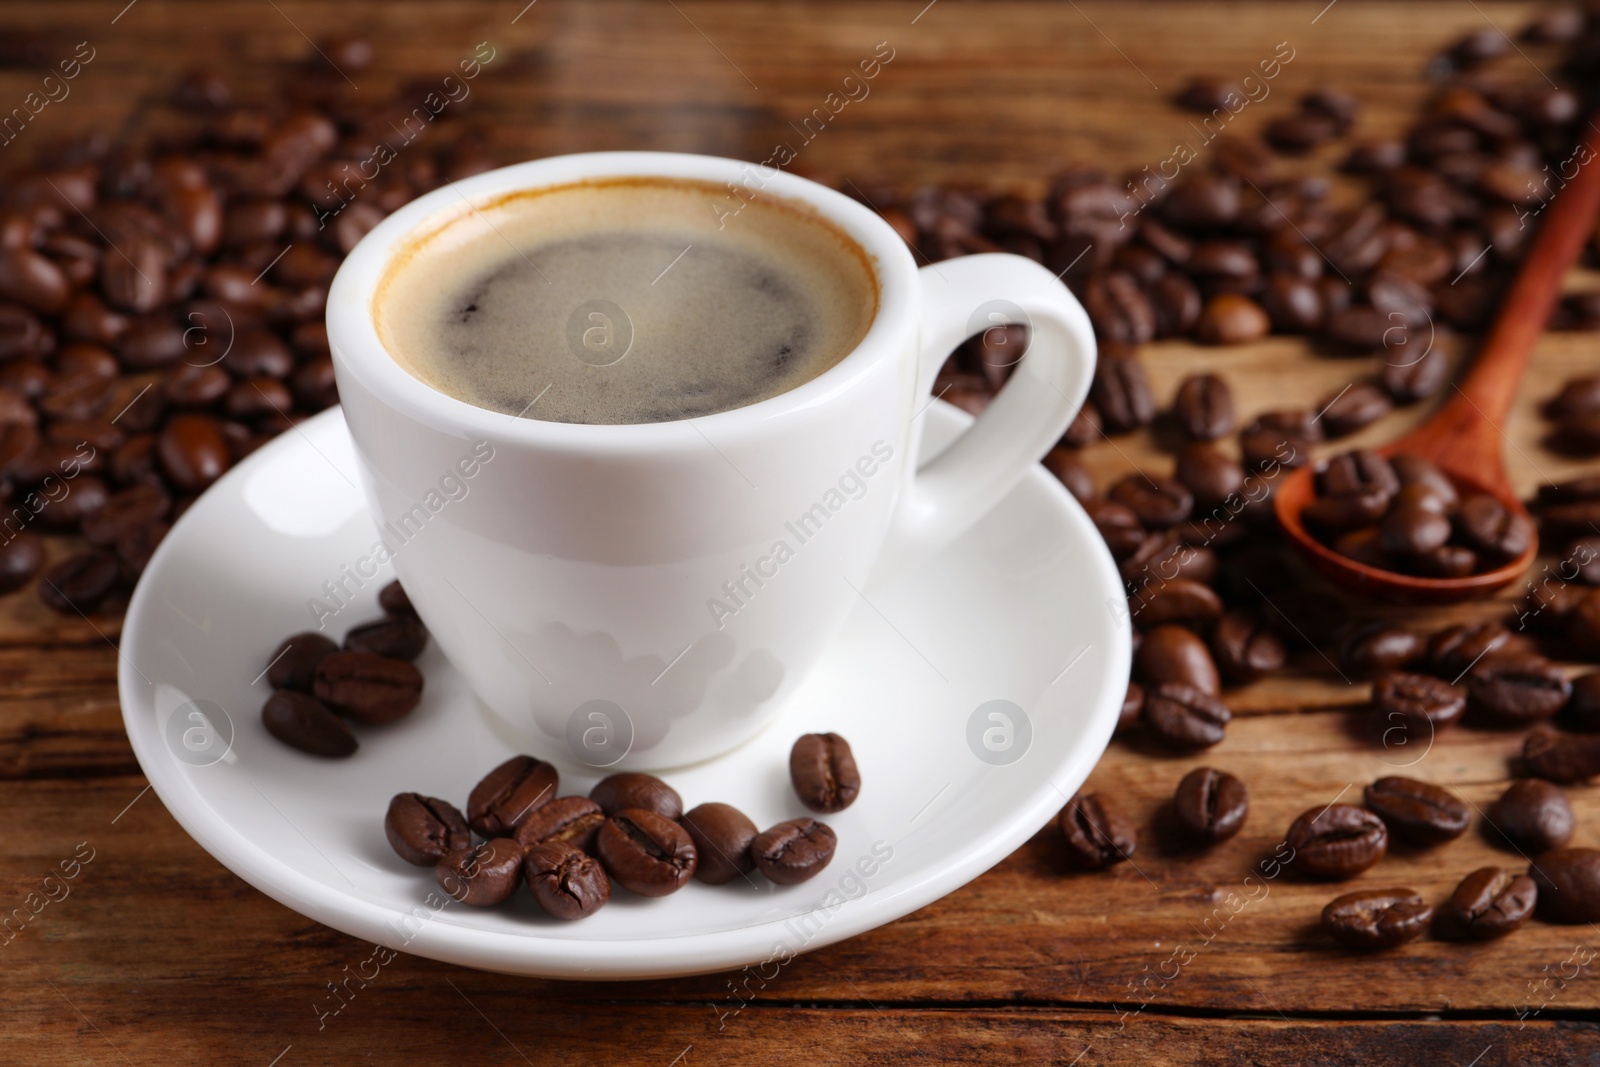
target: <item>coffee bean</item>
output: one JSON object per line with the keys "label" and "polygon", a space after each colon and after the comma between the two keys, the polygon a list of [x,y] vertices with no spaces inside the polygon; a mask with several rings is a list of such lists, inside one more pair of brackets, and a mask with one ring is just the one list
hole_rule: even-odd
{"label": "coffee bean", "polygon": [[1096,496],[1093,478],[1088,469],[1072,449],[1057,447],[1048,452],[1041,462],[1081,503],[1090,500]]}
{"label": "coffee bean", "polygon": [[1462,880],[1454,891],[1445,907],[1445,914],[1471,937],[1482,941],[1502,937],[1523,926],[1534,911],[1538,894],[1535,882],[1529,876],[1490,866],[1478,869]]}
{"label": "coffee bean", "polygon": [[1444,545],[1452,532],[1449,519],[1433,510],[1412,505],[1394,507],[1381,521],[1378,528],[1379,542],[1384,551],[1401,556],[1416,556],[1431,552]]}
{"label": "coffee bean", "polygon": [[309,754],[333,758],[349,757],[357,750],[358,743],[348,726],[320,701],[306,694],[288,690],[276,690],[262,707],[262,723],[270,734],[287,745]]}
{"label": "coffee bean", "polygon": [[688,833],[674,821],[654,811],[642,809],[624,809],[611,814],[600,830],[596,842],[597,853],[612,879],[632,892],[645,896],[665,896],[682,887],[694,873],[697,865],[697,851]]}
{"label": "coffee bean", "polygon": [[1319,494],[1326,497],[1336,497],[1350,494],[1373,493],[1385,498],[1392,498],[1401,488],[1400,478],[1390,461],[1378,453],[1368,450],[1360,450],[1341,454],[1330,459],[1316,468],[1316,480]]}
{"label": "coffee bean", "polygon": [[1592,661],[1600,657],[1600,590],[1592,590],[1575,604],[1567,616],[1564,624],[1565,634],[1575,655]]}
{"label": "coffee bean", "polygon": [[1136,669],[1142,680],[1150,686],[1172,681],[1214,696],[1222,690],[1217,668],[1203,640],[1190,630],[1173,624],[1154,627],[1147,633],[1136,658]]}
{"label": "coffee bean", "polygon": [[1162,682],[1147,690],[1142,720],[1154,736],[1170,747],[1183,750],[1195,750],[1215,745],[1224,738],[1226,724],[1231,720],[1231,711],[1219,698],[1195,687],[1173,682]]}
{"label": "coffee bean", "polygon": [[1145,698],[1143,689],[1137,682],[1130,682],[1127,688],[1114,732],[1114,736],[1121,736],[1134,727],[1140,720]]}
{"label": "coffee bean", "polygon": [[1382,730],[1385,747],[1409,743],[1413,738],[1430,743],[1436,731],[1452,724],[1460,718],[1466,706],[1466,693],[1460,688],[1427,675],[1390,671],[1379,675],[1373,685],[1372,698],[1373,716],[1377,727]]}
{"label": "coffee bean", "polygon": [[1287,659],[1286,649],[1277,634],[1263,623],[1258,614],[1248,609],[1230,609],[1219,618],[1211,635],[1210,646],[1217,667],[1225,678],[1237,684],[1247,683],[1283,667]]}
{"label": "coffee bean", "polygon": [[757,827],[739,810],[727,804],[712,802],[702,804],[684,814],[679,821],[688,833],[694,845],[699,859],[694,877],[707,884],[722,885],[749,874],[755,867],[755,858],[750,848],[758,835]]}
{"label": "coffee bean", "polygon": [[405,591],[399,581],[391,581],[380,590],[378,598],[380,607],[386,614],[395,615],[415,615],[416,613]]}
{"label": "coffee bean", "polygon": [[1292,863],[1295,870],[1316,878],[1332,880],[1344,880],[1353,877],[1377,863],[1387,853],[1388,837],[1383,821],[1373,813],[1355,805],[1334,803],[1324,808],[1309,809],[1297,818],[1288,831],[1286,842],[1295,851]]}
{"label": "coffee bean", "polygon": [[1314,112],[1303,111],[1273,118],[1266,125],[1263,136],[1273,146],[1288,153],[1301,154],[1336,137],[1339,132],[1339,123],[1330,116]]}
{"label": "coffee bean", "polygon": [[1527,724],[1549,718],[1561,710],[1570,696],[1571,686],[1560,668],[1543,657],[1503,652],[1484,657],[1469,671],[1466,681],[1469,708],[1499,722]]}
{"label": "coffee bean", "polygon": [[1085,510],[1114,558],[1120,560],[1127,558],[1145,542],[1147,533],[1134,512],[1124,505],[1107,500],[1093,500],[1084,502]]}
{"label": "coffee bean", "polygon": [[1532,522],[1526,515],[1511,512],[1497,499],[1486,494],[1473,494],[1462,499],[1456,518],[1456,531],[1467,546],[1480,553],[1499,560],[1513,559],[1523,554],[1534,542],[1536,537]]}
{"label": "coffee bean", "polygon": [[[559,785],[559,773],[552,764],[526,755],[517,755],[505,761],[487,774],[472,790],[468,797],[467,816],[469,825],[483,837],[509,836],[535,811],[555,798]],[[338,656],[367,655],[362,653],[339,653]]]}
{"label": "coffee bean", "polygon": [[410,713],[420,702],[424,678],[412,665],[403,661],[359,651],[341,651],[325,656],[317,667],[312,688],[313,695],[339,713],[365,722],[377,724],[392,722]]}
{"label": "coffee bean", "polygon": [[1490,655],[1506,650],[1512,634],[1499,622],[1486,622],[1478,624],[1459,624],[1438,632],[1428,640],[1427,660],[1430,670],[1441,677],[1458,679],[1477,663]]}
{"label": "coffee bean", "polygon": [[90,516],[84,517],[81,527],[82,533],[91,544],[101,547],[113,545],[135,529],[164,519],[170,508],[170,497],[160,488],[152,485],[132,486],[111,496]]}
{"label": "coffee bean", "polygon": [[1249,297],[1235,293],[1222,293],[1211,298],[1205,305],[1196,326],[1196,336],[1202,343],[1220,345],[1242,344],[1264,337],[1271,331],[1271,321],[1266,311]]}
{"label": "coffee bean", "polygon": [[[1326,532],[1335,533],[1372,527],[1384,517],[1390,508],[1391,498],[1378,490],[1367,490],[1319,497],[1312,500],[1301,512],[1301,520],[1310,527]],[[1380,553],[1389,551],[1381,541],[1381,531],[1374,530],[1375,546]]]}
{"label": "coffee bean", "polygon": [[47,558],[43,539],[34,534],[22,530],[0,546],[0,593],[13,591],[28,583],[43,569]]}
{"label": "coffee bean", "polygon": [[1068,861],[1081,870],[1099,870],[1127,860],[1137,849],[1136,828],[1109,799],[1096,794],[1079,793],[1070,800],[1058,817],[1058,824],[1066,841]]}
{"label": "coffee bean", "polygon": [[527,849],[540,844],[563,844],[591,852],[600,827],[605,820],[605,815],[597,804],[585,797],[570,796],[556,798],[536,806],[518,822],[512,836]]}
{"label": "coffee bean", "polygon": [[1366,889],[1340,896],[1327,904],[1322,913],[1322,927],[1332,938],[1347,946],[1363,949],[1385,949],[1397,947],[1422,936],[1432,920],[1433,910],[1418,893],[1409,889]]}
{"label": "coffee bean", "polygon": [[231,462],[228,445],[216,420],[204,415],[178,415],[169,420],[158,437],[156,446],[163,470],[172,483],[182,490],[198,492],[216,481],[227,469]]}
{"label": "coffee bean", "polygon": [[1445,789],[1429,783],[1401,776],[1386,776],[1366,787],[1363,800],[1366,807],[1381,817],[1391,833],[1404,840],[1420,846],[1434,846],[1459,837],[1470,826],[1470,809],[1466,803]]}
{"label": "coffee bean", "polygon": [[344,646],[347,650],[371,653],[405,661],[415,660],[426,647],[428,636],[427,630],[416,616],[404,615],[387,615],[380,619],[352,628],[345,637]]}
{"label": "coffee bean", "polygon": [[834,733],[802,735],[792,747],[789,760],[791,780],[796,794],[803,804],[811,810],[824,813],[834,813],[849,808],[860,791],[860,775],[849,744],[844,738]]}
{"label": "coffee bean", "polygon": [[1178,823],[1201,842],[1213,843],[1233,837],[1243,826],[1249,807],[1248,790],[1238,778],[1226,772],[1207,767],[1199,767],[1186,774],[1179,782],[1173,799],[1174,811]]}
{"label": "coffee bean", "polygon": [[588,795],[606,814],[613,815],[625,809],[640,809],[652,811],[670,820],[676,820],[683,811],[681,798],[675,790],[657,777],[641,773],[625,772],[611,775],[598,782]]}
{"label": "coffee bean", "polygon": [[1485,813],[1488,829],[1501,837],[1517,850],[1533,856],[1564,845],[1571,839],[1575,824],[1575,819],[1570,805],[1559,787],[1541,779],[1522,779],[1512,783]]}
{"label": "coffee bean", "polygon": [[324,635],[314,632],[303,632],[287,638],[276,649],[267,669],[267,680],[274,689],[288,689],[308,693],[312,690],[318,668],[324,659],[338,650],[338,645]]}
{"label": "coffee bean", "polygon": [[1185,445],[1178,455],[1174,471],[1177,481],[1190,491],[1196,504],[1202,508],[1215,507],[1236,496],[1241,496],[1246,486],[1246,475],[1242,465],[1213,445],[1198,442]]}
{"label": "coffee bean", "polygon": [[[1324,319],[1325,311],[1320,289],[1312,280],[1290,274],[1274,274],[1269,278],[1261,295],[1261,303],[1275,329],[1284,333],[1309,333],[1318,329]],[[1320,273],[1321,260],[1308,245],[1307,250],[1316,261],[1313,265]]]}
{"label": "coffee bean", "polygon": [[1354,630],[1342,643],[1340,658],[1345,669],[1356,676],[1370,677],[1408,667],[1422,658],[1426,645],[1422,636],[1407,628],[1379,621]]}
{"label": "coffee bean", "polygon": [[1600,586],[1600,537],[1592,536],[1576,539],[1569,543],[1561,553],[1562,565],[1560,573],[1565,573],[1569,566],[1574,571],[1576,580],[1588,586]]}
{"label": "coffee bean", "polygon": [[1085,401],[1062,436],[1060,443],[1068,448],[1085,448],[1101,439],[1103,435],[1101,419],[1098,410],[1092,401]]}
{"label": "coffee bean", "polygon": [[0,250],[0,298],[17,302],[40,314],[57,315],[64,311],[72,292],[71,284],[59,265],[47,257],[31,249],[21,247]]}
{"label": "coffee bean", "polygon": [[522,847],[509,838],[500,837],[489,840],[473,848],[458,849],[444,854],[434,868],[437,883],[453,900],[472,906],[493,906],[503,903],[512,896],[521,877],[524,857]]}
{"label": "coffee bean", "polygon": [[833,857],[837,843],[835,834],[828,826],[809,818],[801,818],[780,823],[758,834],[751,843],[751,853],[758,869],[777,885],[791,885],[809,880],[826,867]]}
{"label": "coffee bean", "polygon": [[1572,783],[1585,781],[1600,774],[1600,736],[1564,734],[1542,726],[1530,732],[1524,743],[1521,760],[1527,772],[1546,780],[1559,783]]}
{"label": "coffee bean", "polygon": [[413,792],[396,794],[388,805],[384,826],[387,839],[397,854],[407,862],[420,866],[434,866],[447,853],[470,849],[472,844],[471,833],[461,812],[447,801]]}
{"label": "coffee bean", "polygon": [[1217,619],[1222,613],[1222,601],[1209,587],[1189,579],[1180,578],[1139,588],[1130,597],[1130,613],[1140,627],[1153,627],[1170,623],[1185,625],[1200,625]]}
{"label": "coffee bean", "polygon": [[1113,349],[1101,351],[1101,357],[1097,362],[1090,394],[1106,431],[1113,433],[1123,433],[1151,423],[1156,413],[1155,403],[1141,360],[1133,352]]}
{"label": "coffee bean", "polygon": [[1113,270],[1104,275],[1090,278],[1083,295],[1083,306],[1088,314],[1097,336],[1111,343],[1123,345],[1141,345],[1155,338],[1158,322],[1155,307],[1133,277],[1125,272]]}
{"label": "coffee bean", "polygon": [[1350,434],[1386,415],[1393,408],[1390,397],[1373,385],[1359,383],[1349,387],[1333,397],[1324,400],[1321,406],[1323,424],[1328,435],[1336,437]]}
{"label": "coffee bean", "polygon": [[529,888],[543,909],[554,918],[571,921],[592,915],[609,901],[611,893],[610,880],[600,862],[572,845],[551,841],[528,848],[523,861],[523,872]]}
{"label": "coffee bean", "polygon": [[1588,375],[1568,379],[1554,396],[1546,400],[1541,407],[1541,412],[1547,419],[1560,420],[1570,416],[1600,412],[1600,375]]}
{"label": "coffee bean", "polygon": [[1197,441],[1214,441],[1228,434],[1234,426],[1234,408],[1231,391],[1223,379],[1213,374],[1200,374],[1186,377],[1178,388],[1173,407],[1173,413],[1180,426],[1189,437]]}
{"label": "coffee bean", "polygon": [[1530,867],[1529,873],[1537,888],[1537,903],[1539,914],[1550,921],[1560,923],[1592,923],[1600,919],[1600,850],[1584,848],[1560,848],[1539,856]]}
{"label": "coffee bean", "polygon": [[1231,224],[1239,214],[1242,199],[1239,183],[1231,177],[1197,173],[1177,183],[1161,206],[1163,220],[1181,229],[1207,229]]}
{"label": "coffee bean", "polygon": [[1154,478],[1137,472],[1125,476],[1112,485],[1106,494],[1110,500],[1128,507],[1145,527],[1163,529],[1177,524],[1187,519],[1193,507],[1194,497],[1184,485],[1172,479]]}
{"label": "coffee bean", "polygon": [[1240,99],[1240,93],[1236,86],[1220,79],[1204,76],[1193,77],[1174,97],[1173,101],[1178,107],[1208,115]]}
{"label": "coffee bean", "polygon": [[38,589],[40,599],[47,607],[66,615],[88,614],[94,612],[115,588],[120,577],[120,566],[114,554],[100,550],[75,555],[46,570],[40,578]]}
{"label": "coffee bean", "polygon": [[1203,302],[1200,290],[1186,275],[1169,271],[1154,283],[1151,294],[1156,318],[1158,335],[1164,337],[1186,336],[1194,327],[1202,313]]}
{"label": "coffee bean", "polygon": [[[1571,679],[1572,693],[1566,709],[1566,716],[1574,728],[1586,732],[1600,732],[1600,671],[1595,671]],[[0,565],[3,565],[3,550],[0,550]]]}

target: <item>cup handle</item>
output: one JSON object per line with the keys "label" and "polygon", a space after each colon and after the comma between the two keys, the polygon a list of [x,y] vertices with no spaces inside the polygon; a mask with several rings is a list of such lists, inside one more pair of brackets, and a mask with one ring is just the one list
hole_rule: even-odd
{"label": "cup handle", "polygon": [[871,575],[874,584],[892,580],[926,561],[992,509],[1057,442],[1083,403],[1095,369],[1096,349],[1092,327],[1081,305],[1057,277],[1031,259],[1011,254],[980,254],[939,262],[918,271],[923,301],[916,409],[925,409],[936,374],[955,347],[968,337],[996,325],[1019,324],[1030,327],[1029,347],[1009,380],[976,422],[943,453],[917,470],[896,508],[884,548]]}

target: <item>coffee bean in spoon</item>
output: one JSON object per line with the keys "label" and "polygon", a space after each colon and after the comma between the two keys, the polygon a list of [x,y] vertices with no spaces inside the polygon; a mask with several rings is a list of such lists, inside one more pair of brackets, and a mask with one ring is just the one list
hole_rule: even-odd
{"label": "coffee bean in spoon", "polygon": [[588,796],[609,816],[625,809],[642,809],[652,811],[670,820],[675,820],[682,814],[682,800],[677,791],[657,777],[643,773],[623,772],[608,776],[594,786]]}
{"label": "coffee bean in spoon", "polygon": [[522,847],[511,838],[497,837],[471,848],[456,849],[442,856],[434,868],[436,881],[453,900],[472,906],[494,906],[509,900],[521,878],[524,855]]}
{"label": "coffee bean in spoon", "polygon": [[677,823],[653,810],[625,809],[611,814],[600,830],[596,842],[597,855],[614,881],[638,895],[656,897],[668,895],[680,889],[693,875],[697,867],[698,853],[687,831]]}
{"label": "coffee bean in spoon", "polygon": [[416,660],[426,646],[429,634],[420,620],[413,615],[393,614],[355,627],[345,636],[344,647],[348,650],[366,652],[406,661]]}
{"label": "coffee bean in spoon", "polygon": [[528,848],[542,844],[565,844],[590,852],[600,827],[605,822],[605,816],[599,805],[587,797],[559,797],[537,806],[517,824],[513,836],[519,843]]}
{"label": "coffee bean in spoon", "polygon": [[1186,774],[1180,781],[1174,794],[1173,809],[1177,821],[1196,841],[1208,844],[1225,840],[1237,834],[1244,824],[1249,808],[1248,789],[1235,775],[1209,767],[1200,767]]}
{"label": "coffee bean in spoon", "polygon": [[535,811],[556,798],[560,776],[554,765],[527,755],[517,755],[505,761],[489,772],[470,792],[466,813],[469,825],[481,835],[488,838],[509,836]]}
{"label": "coffee bean in spoon", "polygon": [[849,807],[859,794],[861,779],[849,742],[836,733],[802,735],[791,748],[789,767],[792,784],[801,802],[811,810],[824,813],[836,813]]}
{"label": "coffee bean in spoon", "polygon": [[1328,903],[1322,912],[1322,928],[1335,940],[1350,947],[1365,949],[1383,949],[1392,948],[1416,939],[1426,931],[1433,916],[1433,908],[1414,890],[1378,888],[1361,890],[1338,897]]}
{"label": "coffee bean in spoon", "polygon": [[312,689],[313,695],[338,713],[369,723],[380,724],[392,722],[410,713],[420,702],[424,679],[415,667],[404,661],[364,652],[340,651],[324,657],[317,667]]}
{"label": "coffee bean in spoon", "polygon": [[724,803],[708,802],[699,805],[684,814],[679,821],[688,833],[695,846],[698,858],[695,877],[706,884],[721,885],[748,874],[756,868],[751,846],[758,834],[755,824],[737,808]]}
{"label": "coffee bean in spoon", "polygon": [[1473,871],[1459,883],[1445,906],[1444,913],[1461,929],[1474,939],[1487,940],[1505,936],[1524,925],[1534,912],[1537,900],[1537,887],[1531,877],[1498,867],[1489,866]]}
{"label": "coffee bean in spoon", "polygon": [[347,724],[313,696],[290,690],[276,690],[268,699],[262,709],[262,723],[270,734],[285,744],[309,754],[332,758],[348,757],[356,751],[358,743]]}
{"label": "coffee bean in spoon", "polygon": [[571,921],[592,915],[610,900],[611,883],[601,863],[580,849],[568,843],[549,842],[529,847],[523,860],[524,876],[536,900],[546,912],[556,918]]}
{"label": "coffee bean in spoon", "polygon": [[288,689],[310,693],[314,682],[317,668],[326,657],[339,650],[339,646],[329,638],[317,632],[305,632],[289,636],[275,651],[267,669],[267,680],[275,689]]}
{"label": "coffee bean in spoon", "polygon": [[770,881],[780,885],[798,884],[814,877],[830,863],[837,846],[837,838],[829,826],[810,818],[801,818],[782,822],[758,834],[751,842],[750,850],[756,866]]}
{"label": "coffee bean in spoon", "polygon": [[413,792],[397,794],[390,802],[384,822],[386,837],[397,854],[407,862],[420,866],[434,866],[445,854],[471,848],[472,842],[471,833],[461,812],[447,801]]}

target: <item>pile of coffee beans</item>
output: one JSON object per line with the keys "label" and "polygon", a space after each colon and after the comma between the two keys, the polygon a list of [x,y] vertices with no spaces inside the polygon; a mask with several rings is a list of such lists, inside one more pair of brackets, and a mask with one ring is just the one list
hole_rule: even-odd
{"label": "pile of coffee beans", "polygon": [[[465,815],[448,801],[415,793],[399,793],[391,800],[383,826],[395,853],[411,864],[433,868],[438,885],[455,901],[475,906],[495,906],[509,900],[523,881],[545,912],[563,921],[587,917],[609,902],[613,884],[642,897],[661,897],[677,892],[693,878],[717,886],[759,873],[776,885],[795,885],[817,876],[832,860],[837,842],[831,827],[810,817],[791,818],[760,832],[749,818],[731,805],[708,801],[685,812],[681,797],[668,783],[648,774],[625,772],[602,778],[586,796],[559,796],[560,776],[554,764],[519,754],[492,770],[470,791]],[[791,782],[802,804],[817,811],[835,812],[847,809],[859,792],[861,779],[849,743],[835,733],[802,735],[790,751]]]}
{"label": "pile of coffee beans", "polygon": [[348,723],[389,724],[406,716],[420,704],[424,678],[413,662],[427,646],[428,632],[416,614],[398,580],[383,587],[378,600],[385,614],[381,618],[353,627],[346,635],[342,647],[317,631],[298,633],[284,640],[269,661],[264,674],[273,691],[262,708],[262,724],[271,735],[287,745],[313,755],[334,758],[350,757],[358,748],[358,739]]}
{"label": "pile of coffee beans", "polygon": [[[338,401],[323,317],[327,288],[344,254],[387,213],[445,181],[486,169],[490,164],[470,136],[455,139],[432,128],[371,180],[355,176],[378,144],[392,137],[390,118],[408,119],[413,90],[391,99],[353,91],[319,55],[282,72],[281,83],[260,102],[237,102],[223,77],[193,73],[178,83],[160,136],[120,141],[99,134],[43,146],[28,168],[9,174],[0,201],[0,543],[0,593],[34,581],[44,604],[68,615],[92,613],[137,579],[168,529],[200,492],[269,438]],[[353,73],[371,60],[371,48],[360,41],[329,41],[320,47]],[[53,565],[42,534],[70,535],[71,554]],[[448,130],[459,106],[442,110],[439,125]]]}
{"label": "pile of coffee beans", "polygon": [[1451,479],[1425,458],[1403,453],[1387,458],[1369,449],[1343,453],[1318,465],[1315,472],[1316,497],[1301,513],[1308,530],[1340,554],[1374,568],[1436,578],[1458,578],[1494,568],[1523,555],[1536,541],[1533,521],[1488,493],[1459,493]]}

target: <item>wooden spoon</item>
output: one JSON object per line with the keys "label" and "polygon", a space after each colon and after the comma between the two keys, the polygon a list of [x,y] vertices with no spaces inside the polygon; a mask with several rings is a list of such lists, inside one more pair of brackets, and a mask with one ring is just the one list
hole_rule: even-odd
{"label": "wooden spoon", "polygon": [[[1443,470],[1463,493],[1490,493],[1512,512],[1527,518],[1527,511],[1507,479],[1502,458],[1502,425],[1531,352],[1559,297],[1561,281],[1591,235],[1600,206],[1600,129],[1590,122],[1588,134],[1571,161],[1583,160],[1574,176],[1554,197],[1469,373],[1455,387],[1456,393],[1427,422],[1377,451],[1385,457],[1407,452],[1427,459]],[[1521,555],[1493,569],[1461,578],[1427,578],[1378,569],[1339,554],[1310,535],[1301,520],[1301,512],[1314,497],[1313,469],[1304,466],[1286,477],[1275,493],[1275,512],[1286,535],[1313,567],[1342,588],[1372,598],[1419,603],[1443,603],[1483,596],[1518,579],[1538,552],[1536,538]]]}

